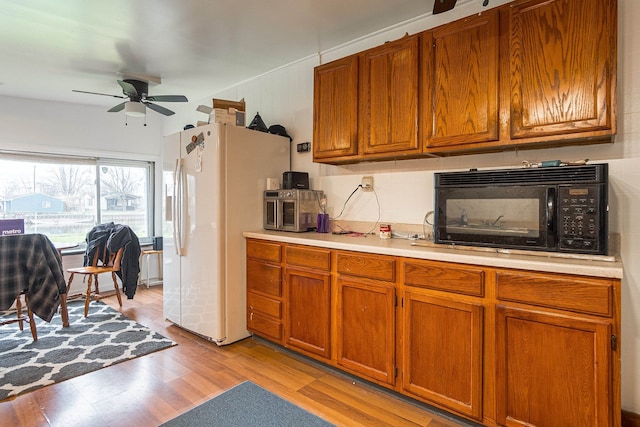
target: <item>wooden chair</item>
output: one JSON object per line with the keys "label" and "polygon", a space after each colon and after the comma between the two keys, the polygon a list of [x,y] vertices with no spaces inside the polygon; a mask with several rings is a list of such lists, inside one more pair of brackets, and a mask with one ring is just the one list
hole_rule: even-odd
{"label": "wooden chair", "polygon": [[[34,321],[33,313],[29,305],[28,291],[25,290],[20,293],[16,299],[16,306],[17,318],[0,322],[0,326],[12,323],[19,322],[19,328],[22,332],[23,328],[23,323],[25,322],[29,323],[34,343],[37,339],[37,334],[36,325]],[[24,295],[25,299],[25,303],[27,310],[27,318],[22,313],[22,305],[21,296]]]}
{"label": "wooden chair", "polygon": [[[103,265],[99,265],[99,252],[95,253],[91,266],[87,266],[67,269],[70,274],[67,285],[67,293],[69,294],[73,278],[77,274],[83,275],[87,280],[87,290],[85,296],[85,305],[84,316],[87,317],[89,308],[89,304],[92,299],[99,299],[103,298],[99,290],[98,275],[104,273],[111,273],[115,291],[117,296],[120,307],[122,307],[122,299],[118,284],[116,272],[120,271],[120,266],[124,248],[120,248],[116,253],[109,253],[108,262]],[[95,290],[92,294],[92,285],[95,278]],[[103,256],[102,259],[107,258]]]}

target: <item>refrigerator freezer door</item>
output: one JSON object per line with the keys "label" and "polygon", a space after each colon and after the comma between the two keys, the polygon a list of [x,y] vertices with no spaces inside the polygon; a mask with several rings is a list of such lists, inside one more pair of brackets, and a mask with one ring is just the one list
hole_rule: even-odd
{"label": "refrigerator freezer door", "polygon": [[177,190],[176,181],[176,166],[180,159],[180,133],[165,137],[163,148],[163,200],[162,207],[163,231],[163,275],[164,279],[163,288],[163,303],[164,317],[174,323],[180,323],[181,319],[180,306],[180,257],[176,246],[175,231],[177,226],[176,203]]}
{"label": "refrigerator freezer door", "polygon": [[[185,180],[183,190],[185,212],[182,220],[185,232],[182,241],[184,251],[181,260],[181,326],[215,341],[224,340],[224,330],[219,318],[224,309],[220,294],[221,282],[219,276],[221,270],[220,253],[218,247],[221,237],[220,209],[223,202],[220,176],[224,165],[220,164],[218,132],[211,126],[202,126],[182,132],[182,154],[184,165]],[[186,147],[194,138],[204,141],[187,153]]]}

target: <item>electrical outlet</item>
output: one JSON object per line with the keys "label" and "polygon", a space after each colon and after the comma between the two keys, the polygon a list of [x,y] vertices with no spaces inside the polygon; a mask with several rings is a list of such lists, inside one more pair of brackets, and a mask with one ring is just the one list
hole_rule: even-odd
{"label": "electrical outlet", "polygon": [[373,191],[373,176],[364,176],[361,182],[363,192],[364,191]]}

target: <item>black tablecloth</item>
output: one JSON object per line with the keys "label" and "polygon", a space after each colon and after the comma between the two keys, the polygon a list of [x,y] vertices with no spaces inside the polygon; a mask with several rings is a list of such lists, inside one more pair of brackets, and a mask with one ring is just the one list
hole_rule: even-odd
{"label": "black tablecloth", "polygon": [[29,293],[29,305],[34,313],[48,323],[56,312],[61,300],[61,294],[66,293],[66,285],[61,260],[57,251],[52,243],[45,235],[39,234],[0,236],[0,310],[6,310],[11,307],[17,296],[22,290],[27,289]]}

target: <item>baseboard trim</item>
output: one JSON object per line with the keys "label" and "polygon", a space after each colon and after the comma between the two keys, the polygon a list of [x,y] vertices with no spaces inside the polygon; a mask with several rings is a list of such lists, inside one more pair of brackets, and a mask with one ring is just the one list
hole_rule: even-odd
{"label": "baseboard trim", "polygon": [[640,414],[638,414],[628,411],[622,410],[622,424],[621,422],[622,427],[640,427]]}

